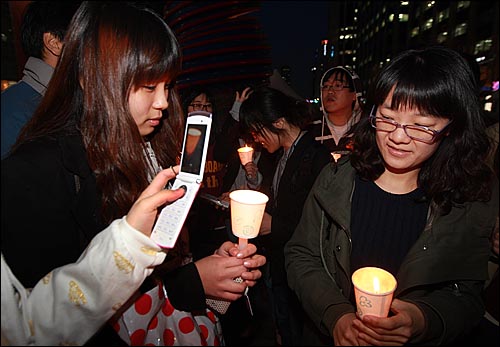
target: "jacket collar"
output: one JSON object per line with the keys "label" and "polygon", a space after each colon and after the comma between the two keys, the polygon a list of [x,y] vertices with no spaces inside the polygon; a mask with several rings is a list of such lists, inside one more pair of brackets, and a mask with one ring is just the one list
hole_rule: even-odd
{"label": "jacket collar", "polygon": [[30,57],[25,65],[23,72],[24,75],[22,79],[25,82],[38,92],[39,94],[43,95],[51,78],[54,71],[54,68],[40,59],[34,57]]}

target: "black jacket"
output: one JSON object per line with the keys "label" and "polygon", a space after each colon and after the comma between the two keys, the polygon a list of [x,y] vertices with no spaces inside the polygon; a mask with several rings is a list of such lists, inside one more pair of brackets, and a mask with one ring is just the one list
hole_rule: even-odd
{"label": "black jacket", "polygon": [[306,132],[298,142],[290,157],[287,162],[280,180],[276,201],[270,193],[270,199],[266,207],[266,211],[272,216],[271,233],[272,246],[271,253],[271,272],[273,283],[286,283],[286,278],[283,249],[285,244],[291,237],[301,217],[303,205],[316,178],[324,167],[331,161],[332,157],[329,151],[325,147],[315,140],[310,132]]}

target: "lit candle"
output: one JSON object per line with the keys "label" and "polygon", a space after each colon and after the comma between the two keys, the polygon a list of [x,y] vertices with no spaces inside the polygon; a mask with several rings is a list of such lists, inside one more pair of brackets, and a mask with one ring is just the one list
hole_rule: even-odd
{"label": "lit candle", "polygon": [[333,158],[335,161],[335,162],[339,161],[337,160],[340,159],[342,155],[340,153],[336,153],[335,152],[331,153],[333,157]]}
{"label": "lit candle", "polygon": [[396,280],[392,274],[382,269],[374,267],[365,267],[357,270],[353,273],[352,278],[355,294],[357,310],[358,315],[361,317],[366,314],[382,317],[387,317],[392,300],[393,294],[396,288],[397,284]]}
{"label": "lit candle", "polygon": [[373,284],[374,292],[375,294],[379,294],[380,292],[380,282],[378,278],[379,277],[374,277],[373,280]]}
{"label": "lit candle", "polygon": [[241,163],[243,166],[252,161],[253,153],[253,148],[248,146],[245,143],[245,146],[238,149],[238,153],[240,158]]}

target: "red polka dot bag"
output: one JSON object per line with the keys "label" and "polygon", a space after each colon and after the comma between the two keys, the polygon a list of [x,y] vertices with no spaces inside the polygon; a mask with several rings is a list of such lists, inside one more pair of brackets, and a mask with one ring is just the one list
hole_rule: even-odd
{"label": "red polka dot bag", "polygon": [[123,340],[131,346],[220,346],[224,345],[221,326],[218,317],[208,308],[203,312],[195,313],[177,310],[171,304],[164,286],[160,284],[141,296],[127,309],[114,325],[115,330]]}

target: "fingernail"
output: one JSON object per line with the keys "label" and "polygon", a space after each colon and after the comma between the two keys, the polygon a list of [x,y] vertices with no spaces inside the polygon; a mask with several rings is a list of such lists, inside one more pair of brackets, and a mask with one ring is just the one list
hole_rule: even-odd
{"label": "fingernail", "polygon": [[249,267],[251,266],[249,265],[251,265],[249,261],[245,261],[243,264],[244,266]]}
{"label": "fingernail", "polygon": [[187,191],[187,186],[186,185],[182,185],[178,188],[181,189],[185,189],[183,190]]}
{"label": "fingernail", "polygon": [[241,253],[239,253],[235,256],[238,258],[242,258],[243,256],[243,254]]}

